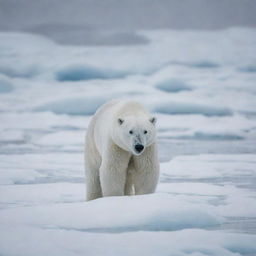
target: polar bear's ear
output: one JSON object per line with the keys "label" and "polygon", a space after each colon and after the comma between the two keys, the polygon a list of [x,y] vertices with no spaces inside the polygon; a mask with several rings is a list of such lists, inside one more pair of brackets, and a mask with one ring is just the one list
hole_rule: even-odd
{"label": "polar bear's ear", "polygon": [[157,120],[156,117],[152,117],[148,120],[153,124],[155,124]]}
{"label": "polar bear's ear", "polygon": [[122,125],[124,121],[122,118],[118,118],[118,121],[119,125]]}

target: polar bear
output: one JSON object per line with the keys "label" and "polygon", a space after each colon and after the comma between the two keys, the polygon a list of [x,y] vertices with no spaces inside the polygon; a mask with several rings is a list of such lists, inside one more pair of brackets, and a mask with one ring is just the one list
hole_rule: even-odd
{"label": "polar bear", "polygon": [[158,183],[159,173],[159,165],[156,142],[156,130],[155,128],[156,118],[151,116],[142,105],[135,101],[113,100],[103,105],[97,110],[90,123],[86,134],[85,153],[86,188],[87,200],[92,200],[100,197],[113,196],[148,194],[154,192]]}

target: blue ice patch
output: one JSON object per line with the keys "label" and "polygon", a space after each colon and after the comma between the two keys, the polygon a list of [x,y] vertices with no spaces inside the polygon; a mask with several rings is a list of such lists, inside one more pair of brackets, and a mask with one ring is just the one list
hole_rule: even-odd
{"label": "blue ice patch", "polygon": [[4,79],[1,79],[1,76],[0,79],[0,93],[7,93],[13,91],[13,87],[9,81]]}
{"label": "blue ice patch", "polygon": [[233,114],[231,110],[230,109],[226,107],[214,106],[210,106],[201,104],[191,103],[171,102],[168,102],[164,103],[160,103],[156,105],[153,109],[154,112],[165,114],[181,115],[190,114],[199,114],[207,116],[229,116]]}
{"label": "blue ice patch", "polygon": [[106,79],[121,78],[126,77],[127,73],[119,71],[109,70],[105,70],[98,68],[88,66],[74,65],[76,66],[72,66],[66,67],[57,71],[56,75],[56,79],[61,82],[68,81],[79,81],[83,80],[102,79]]}
{"label": "blue ice patch", "polygon": [[177,79],[168,79],[163,81],[162,81],[156,84],[156,88],[157,88],[163,91],[168,92],[173,92],[173,93],[182,91],[187,90],[191,90],[192,88],[182,81]]}
{"label": "blue ice patch", "polygon": [[59,100],[52,102],[47,103],[41,106],[36,108],[35,111],[50,111],[56,114],[80,115],[93,115],[98,108],[104,103],[108,100],[108,99],[101,97],[94,98],[94,97],[86,98],[71,98]]}

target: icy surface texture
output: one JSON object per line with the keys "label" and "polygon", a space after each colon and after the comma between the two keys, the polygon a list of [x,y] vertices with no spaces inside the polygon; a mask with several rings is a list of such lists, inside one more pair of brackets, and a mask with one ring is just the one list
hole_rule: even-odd
{"label": "icy surface texture", "polygon": [[[141,31],[136,34],[147,40],[147,44],[112,47],[100,46],[65,46],[57,44],[41,36],[17,33],[0,33],[0,251],[0,255],[34,256],[47,255],[61,256],[90,255],[208,256],[219,256],[256,255],[256,83],[256,32],[252,29],[235,28],[215,31]],[[158,139],[161,170],[159,185],[155,194],[129,197],[109,197],[85,203],[85,180],[83,166],[83,147],[86,130],[92,115],[101,104],[114,98],[133,99],[142,103],[157,116]]]}

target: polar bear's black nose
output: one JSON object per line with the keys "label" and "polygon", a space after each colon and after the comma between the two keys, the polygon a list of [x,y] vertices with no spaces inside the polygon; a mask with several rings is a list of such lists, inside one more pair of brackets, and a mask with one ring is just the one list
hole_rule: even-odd
{"label": "polar bear's black nose", "polygon": [[140,144],[136,144],[135,147],[136,151],[140,153],[144,148],[144,146]]}

